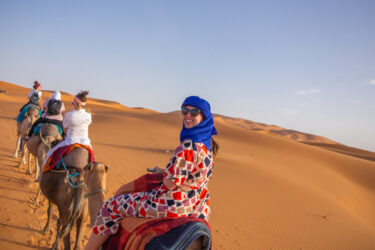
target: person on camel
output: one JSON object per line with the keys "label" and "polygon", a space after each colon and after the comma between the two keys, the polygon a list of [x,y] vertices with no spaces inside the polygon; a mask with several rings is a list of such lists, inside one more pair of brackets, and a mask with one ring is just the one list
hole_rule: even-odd
{"label": "person on camel", "polygon": [[[91,142],[88,135],[88,128],[92,121],[91,113],[86,112],[85,108],[87,100],[88,91],[82,91],[74,97],[72,104],[75,109],[67,113],[66,112],[63,122],[63,130],[66,135],[65,139],[54,147],[47,153],[43,166],[45,169],[47,162],[51,161],[50,157],[53,157],[54,152],[63,147],[72,145],[77,144],[82,145],[87,148],[92,149]],[[41,176],[35,181],[40,181]]]}
{"label": "person on camel", "polygon": [[22,106],[16,119],[17,123],[17,126],[20,126],[19,125],[22,121],[24,119],[29,107],[33,105],[38,106],[40,110],[40,108],[39,103],[42,95],[40,82],[36,81],[35,80],[33,88],[30,91],[28,95],[28,102]]}
{"label": "person on camel", "polygon": [[45,123],[53,124],[57,125],[64,139],[65,135],[63,131],[63,112],[65,112],[65,108],[64,104],[61,99],[61,93],[58,91],[54,91],[51,97],[46,100],[43,104],[43,112],[41,116],[32,126],[28,134],[28,137],[31,137],[34,133],[35,128],[40,124]]}
{"label": "person on camel", "polygon": [[34,83],[33,87],[28,94],[28,102],[21,107],[20,112],[29,104],[31,104],[39,106],[39,103],[42,97],[41,85],[38,81],[34,81]]}
{"label": "person on camel", "polygon": [[165,169],[158,168],[154,168],[158,173],[162,173],[164,177],[161,182],[149,192],[128,192],[129,184],[125,184],[118,189],[114,196],[109,199],[105,202],[100,210],[91,235],[85,248],[87,250],[99,249],[102,244],[107,240],[109,236],[115,234],[119,229],[120,221],[126,217],[155,218],[175,218],[188,217],[199,218],[208,221],[210,214],[208,184],[211,178],[214,164],[214,160],[219,147],[217,143],[213,140],[212,135],[216,135],[217,131],[215,127],[210,105],[207,101],[197,96],[191,96],[186,98],[181,107],[182,121],[182,129],[180,133],[180,144],[176,149]]}

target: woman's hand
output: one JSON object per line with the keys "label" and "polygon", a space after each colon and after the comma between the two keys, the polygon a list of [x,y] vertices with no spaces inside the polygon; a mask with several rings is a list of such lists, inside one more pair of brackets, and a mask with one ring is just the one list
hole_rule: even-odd
{"label": "woman's hand", "polygon": [[174,190],[178,187],[177,186],[171,179],[164,178],[163,181],[164,184],[168,190]]}

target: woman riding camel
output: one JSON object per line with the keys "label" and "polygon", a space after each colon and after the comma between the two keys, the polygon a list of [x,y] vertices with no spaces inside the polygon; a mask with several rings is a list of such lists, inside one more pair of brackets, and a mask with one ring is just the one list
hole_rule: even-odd
{"label": "woman riding camel", "polygon": [[28,95],[29,100],[30,98],[33,94],[37,94],[40,100],[42,96],[41,88],[41,84],[37,81],[34,81],[33,90],[32,88]]}
{"label": "woman riding camel", "polygon": [[41,87],[40,83],[37,81],[35,81],[34,84],[33,88],[30,91],[28,95],[28,102],[21,107],[19,111],[20,112],[16,119],[18,124],[19,123],[24,119],[22,118],[24,118],[29,106],[32,105],[40,106],[39,105],[39,103],[42,96]]}
{"label": "woman riding camel", "polygon": [[[30,137],[33,135],[35,127],[42,123],[46,123],[58,125],[60,129],[63,129],[63,112],[65,111],[65,107],[63,102],[61,100],[61,93],[58,91],[54,91],[51,97],[46,100],[43,105],[43,112],[41,118],[38,119],[32,126],[29,132],[28,136]],[[63,137],[65,137],[65,133],[61,130]]]}
{"label": "woman riding camel", "polygon": [[164,173],[164,180],[150,192],[141,192],[131,193],[127,192],[127,183],[119,188],[114,197],[112,197],[103,204],[98,216],[91,235],[85,249],[98,249],[107,239],[110,235],[115,234],[118,230],[120,221],[125,217],[147,217],[166,218],[191,217],[200,218],[208,221],[210,212],[209,201],[208,183],[212,176],[214,158],[218,150],[218,144],[213,140],[212,136],[217,134],[209,103],[205,100],[197,96],[191,96],[186,98],[181,107],[182,121],[182,129],[180,135],[181,144],[177,147],[173,156],[164,170],[156,167],[157,172]]}
{"label": "woman riding camel", "polygon": [[[92,121],[91,114],[85,111],[85,107],[87,100],[88,91],[82,91],[74,97],[74,101],[72,103],[75,109],[65,114],[63,122],[63,129],[66,134],[65,139],[54,147],[47,153],[43,166],[45,166],[48,160],[53,153],[58,149],[62,147],[71,145],[75,144],[79,144],[88,146],[92,148],[90,140],[88,136],[88,128]],[[40,182],[41,174],[38,179]]]}
{"label": "woman riding camel", "polygon": [[24,107],[28,105],[29,104],[31,104],[39,106],[39,102],[42,96],[41,88],[41,84],[37,81],[34,81],[34,83],[33,87],[28,94],[28,102],[21,107],[20,112],[24,109]]}

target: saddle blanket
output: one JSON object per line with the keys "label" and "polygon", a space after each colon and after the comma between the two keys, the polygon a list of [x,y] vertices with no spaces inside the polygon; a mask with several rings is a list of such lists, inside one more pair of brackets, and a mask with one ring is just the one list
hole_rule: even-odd
{"label": "saddle blanket", "polygon": [[89,159],[90,163],[95,161],[94,154],[94,153],[90,146],[79,144],[76,143],[76,144],[69,145],[61,147],[54,151],[51,155],[46,162],[46,163],[43,168],[43,172],[49,171],[50,170],[54,168],[58,163],[61,157],[62,157],[69,154],[70,152],[76,148],[85,148],[89,153]]}
{"label": "saddle blanket", "polygon": [[[39,134],[41,127],[46,123],[41,123],[37,125],[34,129],[33,134],[35,135]],[[57,128],[60,134],[62,134],[62,130],[59,125],[55,124],[51,124],[54,125],[57,127]]]}

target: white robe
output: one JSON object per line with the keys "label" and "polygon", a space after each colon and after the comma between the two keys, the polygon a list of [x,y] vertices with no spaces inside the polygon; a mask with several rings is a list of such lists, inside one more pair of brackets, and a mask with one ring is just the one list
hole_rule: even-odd
{"label": "white robe", "polygon": [[64,118],[63,123],[64,128],[67,128],[67,135],[64,140],[57,145],[48,152],[44,161],[43,166],[44,166],[49,158],[53,153],[55,151],[59,148],[64,146],[71,145],[76,143],[86,145],[92,148],[90,140],[88,136],[88,127],[92,121],[91,114],[86,112],[83,108],[79,110],[74,110],[67,113]]}

